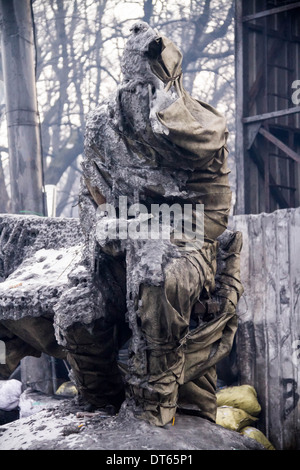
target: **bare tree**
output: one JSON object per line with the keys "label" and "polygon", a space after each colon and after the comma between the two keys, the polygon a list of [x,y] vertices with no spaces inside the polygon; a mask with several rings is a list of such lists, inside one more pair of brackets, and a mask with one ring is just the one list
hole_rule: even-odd
{"label": "bare tree", "polygon": [[220,0],[141,0],[121,2],[113,0],[33,0],[33,4],[36,44],[36,71],[39,107],[42,126],[42,138],[44,162],[45,183],[57,184],[58,192],[57,215],[76,215],[76,202],[80,173],[80,163],[83,150],[83,140],[86,116],[89,110],[93,108],[115,88],[120,79],[120,59],[130,25],[138,19],[143,19],[163,32],[175,42],[183,52],[183,61],[184,83],[187,90],[197,98],[207,101],[226,113],[232,135],[234,127],[233,0]]}

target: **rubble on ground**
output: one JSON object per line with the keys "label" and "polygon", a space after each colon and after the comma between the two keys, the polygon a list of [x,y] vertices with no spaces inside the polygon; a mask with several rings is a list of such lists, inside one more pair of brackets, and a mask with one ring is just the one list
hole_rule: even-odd
{"label": "rubble on ground", "polygon": [[[16,421],[0,426],[0,450],[163,450],[264,450],[263,446],[253,439],[243,436],[197,416],[176,415],[175,422],[162,427],[156,427],[134,417],[129,409],[124,406],[116,416],[110,416],[105,413],[84,413],[73,399],[61,399],[57,397],[47,397],[34,392],[32,396],[37,404],[38,411]],[[30,398],[30,392],[26,398]]]}

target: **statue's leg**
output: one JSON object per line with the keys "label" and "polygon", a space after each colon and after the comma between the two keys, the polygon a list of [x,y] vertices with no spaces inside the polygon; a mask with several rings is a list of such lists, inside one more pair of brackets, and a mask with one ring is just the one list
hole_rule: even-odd
{"label": "statue's leg", "polygon": [[215,422],[217,409],[216,390],[217,375],[216,372],[216,366],[211,366],[204,374],[197,378],[184,384],[179,387],[179,398],[178,396],[179,411],[184,409],[184,413],[197,415]]}
{"label": "statue's leg", "polygon": [[8,329],[0,322],[0,341],[2,341],[1,350],[2,356],[1,354],[0,373],[0,379],[7,380],[17,367],[23,358],[29,355],[39,357],[40,353],[34,348],[14,334]]}
{"label": "statue's leg", "polygon": [[93,406],[97,408],[103,408],[110,405],[114,406],[117,411],[125,399],[124,382],[117,363],[118,353],[118,326],[105,321],[104,319],[94,321],[92,324],[83,325],[78,323],[73,325],[67,330],[66,335],[68,353],[67,357],[72,369],[72,375],[80,395],[83,399],[85,403]]}
{"label": "statue's leg", "polygon": [[202,299],[202,305],[207,301],[208,312],[203,316],[200,326],[191,332],[185,346],[185,369],[184,373],[185,383],[179,387],[179,398],[178,402],[179,408],[182,412],[196,414],[214,421],[217,409],[215,392],[216,388],[216,365],[220,363],[231,351],[238,324],[238,318],[236,312],[237,303],[243,292],[243,288],[240,277],[240,253],[242,246],[242,233],[226,231],[219,239],[218,264],[216,279],[216,288],[209,300]]}
{"label": "statue's leg", "polygon": [[67,352],[67,359],[72,369],[72,376],[79,392],[79,396],[87,406],[91,405],[97,408],[102,408],[112,405],[117,411],[125,399],[124,382],[117,362],[119,350],[132,334],[125,320],[126,306],[126,276],[124,263],[117,259],[106,255],[98,267],[99,277],[96,281],[97,288],[101,294],[101,304],[97,313],[98,318],[89,323],[84,322],[84,311],[83,313],[83,321],[72,323],[63,334]]}
{"label": "statue's leg", "polygon": [[[141,285],[137,312],[138,322],[144,338],[144,351],[138,351],[132,355],[130,362],[129,399],[133,403],[136,410],[136,415],[156,425],[161,426],[171,421],[176,412],[178,399],[178,389],[184,382],[185,348],[185,339],[190,330],[190,317],[192,308],[204,287],[208,289],[213,286],[216,266],[216,245],[205,245],[200,252],[188,253],[184,256],[170,260],[164,269],[164,282],[163,286]],[[144,363],[140,358],[140,354],[145,354],[146,368],[139,370],[139,364]]]}
{"label": "statue's leg", "polygon": [[2,320],[0,323],[0,340],[4,342],[5,356],[5,364],[0,364],[0,377],[7,379],[16,368],[21,360],[27,356],[31,356],[40,357],[42,352],[54,357],[62,359],[66,357],[63,348],[59,346],[55,338],[53,324],[53,320],[42,317],[31,317],[27,316],[17,320]]}

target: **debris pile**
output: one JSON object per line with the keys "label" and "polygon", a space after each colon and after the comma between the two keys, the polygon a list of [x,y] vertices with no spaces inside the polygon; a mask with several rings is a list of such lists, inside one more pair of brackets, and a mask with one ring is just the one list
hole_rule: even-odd
{"label": "debris pile", "polygon": [[1,320],[17,320],[28,315],[35,317],[45,316],[52,319],[54,315],[54,307],[68,283],[68,275],[72,270],[75,262],[77,262],[83,241],[80,225],[77,219],[46,218],[34,216],[7,215],[0,215],[0,304]]}

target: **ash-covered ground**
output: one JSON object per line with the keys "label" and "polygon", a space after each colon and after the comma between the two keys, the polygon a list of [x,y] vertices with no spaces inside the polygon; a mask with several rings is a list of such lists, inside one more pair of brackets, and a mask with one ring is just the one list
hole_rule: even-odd
{"label": "ash-covered ground", "polygon": [[156,427],[134,417],[130,410],[124,405],[117,416],[110,416],[101,412],[93,414],[85,414],[74,399],[59,399],[40,394],[34,394],[30,397],[36,399],[32,403],[39,407],[39,411],[4,425],[0,426],[0,450],[137,450],[141,451],[156,450],[263,450],[262,446],[254,440],[241,435],[237,432],[229,430],[202,418],[180,414],[176,415],[175,422],[161,427]]}

